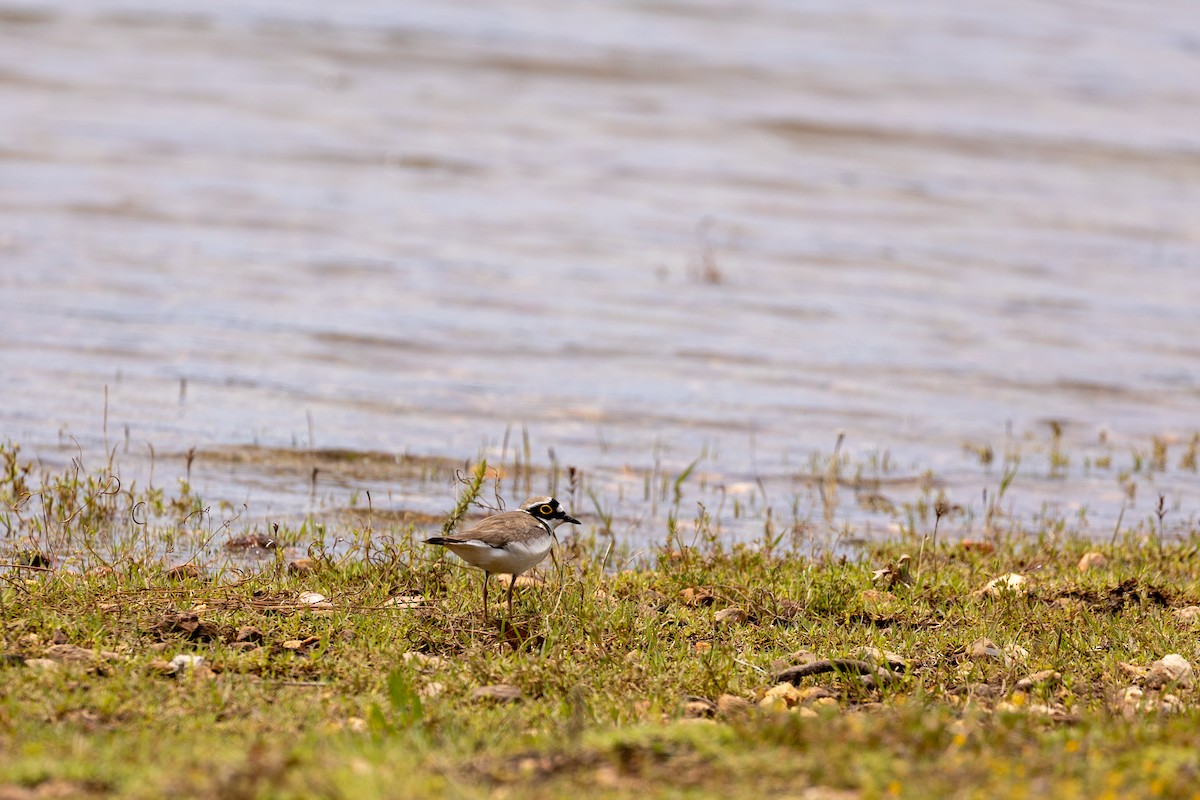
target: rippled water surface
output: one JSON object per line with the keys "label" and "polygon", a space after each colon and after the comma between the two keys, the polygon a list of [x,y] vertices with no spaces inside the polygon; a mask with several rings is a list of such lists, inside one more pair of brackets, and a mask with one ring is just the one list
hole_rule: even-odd
{"label": "rippled water surface", "polygon": [[[145,475],[153,446],[159,481],[184,472],[183,452],[197,447],[197,489],[265,514],[307,512],[315,501],[307,467],[205,455],[253,448],[363,450],[460,460],[524,452],[540,467],[577,465],[586,477],[574,499],[591,524],[597,507],[615,512],[621,535],[659,540],[668,504],[653,499],[698,457],[682,492],[684,517],[705,501],[736,536],[760,536],[769,504],[775,521],[823,520],[820,486],[839,432],[846,433],[835,527],[850,522],[858,535],[883,535],[906,522],[873,495],[903,506],[934,485],[978,515],[983,490],[997,491],[1006,451],[1022,459],[1007,499],[1014,515],[1060,514],[1106,537],[1117,515],[1144,519],[1162,491],[1179,521],[1200,512],[1200,482],[1184,458],[1200,412],[1200,15],[1194,1],[1134,2],[712,2],[335,3],[212,2],[0,2],[0,433],[48,463],[101,462],[106,442],[129,472]],[[317,504],[338,506],[363,487],[382,505],[437,513],[453,502],[448,482],[328,470]],[[1168,451],[1158,470],[1147,467],[1155,436]],[[988,467],[964,443],[996,452]]]}

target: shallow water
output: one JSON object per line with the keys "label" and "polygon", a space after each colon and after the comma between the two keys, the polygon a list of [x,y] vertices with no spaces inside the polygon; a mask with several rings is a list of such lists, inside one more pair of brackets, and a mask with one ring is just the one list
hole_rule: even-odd
{"label": "shallow water", "polygon": [[[1180,523],[1200,511],[1196,473],[1177,464],[1200,421],[1200,81],[1200,12],[1192,2],[1062,2],[923,3],[919,10],[882,2],[657,2],[472,4],[359,2],[332,4],[237,1],[164,8],[160,2],[0,2],[0,431],[49,464],[117,447],[124,470],[145,476],[152,446],[159,481],[184,472],[182,452],[197,446],[196,488],[270,516],[346,504],[356,488],[373,488],[376,502],[435,513],[453,504],[446,479],[365,481],[331,472],[315,494],[305,472],[239,467],[202,453],[229,447],[340,448],[463,459],[517,453],[526,427],[534,464],[576,465],[624,537],[660,539],[667,505],[649,499],[702,454],[681,498],[685,518],[704,500],[735,536],[761,535],[764,505],[827,529],[816,483],[841,430],[847,482],[858,472],[894,482],[871,487],[898,503],[917,500],[927,470],[952,499],[977,513],[960,521],[965,536],[978,526],[983,490],[997,491],[1005,450],[1022,455],[1005,503],[1017,517],[1061,516],[1107,537],[1116,518],[1144,520],[1162,491]],[[873,509],[845,487],[832,525],[852,524],[851,536],[885,535],[904,519]],[[1168,443],[1167,469],[1127,476],[1154,436]],[[992,444],[997,460],[986,469],[963,443]],[[734,517],[730,495],[759,505]]]}

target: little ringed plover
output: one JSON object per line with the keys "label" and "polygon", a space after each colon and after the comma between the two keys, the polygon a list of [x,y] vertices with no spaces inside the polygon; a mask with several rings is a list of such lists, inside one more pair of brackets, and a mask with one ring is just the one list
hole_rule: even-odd
{"label": "little ringed plover", "polygon": [[443,546],[470,564],[484,571],[483,598],[485,620],[488,613],[488,583],[491,573],[512,575],[507,594],[508,612],[512,616],[512,593],[517,577],[543,560],[556,540],[555,528],[564,523],[580,524],[578,520],[568,515],[554,497],[542,496],[530,498],[517,510],[499,513],[485,519],[470,529],[457,534],[426,539],[424,543]]}

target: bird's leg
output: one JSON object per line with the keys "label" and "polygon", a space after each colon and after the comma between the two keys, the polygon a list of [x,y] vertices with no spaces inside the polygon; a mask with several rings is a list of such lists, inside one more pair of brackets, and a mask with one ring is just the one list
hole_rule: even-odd
{"label": "bird's leg", "polygon": [[512,598],[516,580],[518,576],[514,574],[509,577],[511,578],[507,594],[508,610],[510,620],[512,616]]}
{"label": "bird's leg", "polygon": [[483,595],[483,613],[485,622],[488,618],[488,583],[491,574],[484,570]]}

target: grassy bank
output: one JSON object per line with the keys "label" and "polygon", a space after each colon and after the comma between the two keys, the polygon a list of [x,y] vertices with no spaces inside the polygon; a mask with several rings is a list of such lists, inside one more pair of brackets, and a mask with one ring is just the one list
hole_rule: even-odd
{"label": "grassy bank", "polygon": [[[1121,538],[1101,544],[1017,528],[984,543],[907,541],[865,548],[856,558],[812,559],[794,552],[724,546],[696,519],[697,546],[661,548],[635,567],[617,569],[606,539],[566,546],[536,581],[519,586],[513,620],[480,616],[480,572],[414,542],[409,528],[325,530],[321,536],[355,543],[334,557],[315,547],[306,559],[276,555],[239,569],[195,562],[170,570],[160,536],[180,537],[190,498],[150,498],[77,477],[71,492],[8,475],[5,555],[0,577],[0,796],[258,797],[555,796],[586,791],[614,796],[1013,797],[1192,796],[1200,776],[1200,715],[1188,663],[1200,659],[1194,606],[1200,602],[1200,539]],[[53,540],[59,544],[52,559],[24,546]],[[313,532],[279,530],[277,538],[302,544]],[[48,511],[32,513],[50,488],[57,492]]]}

